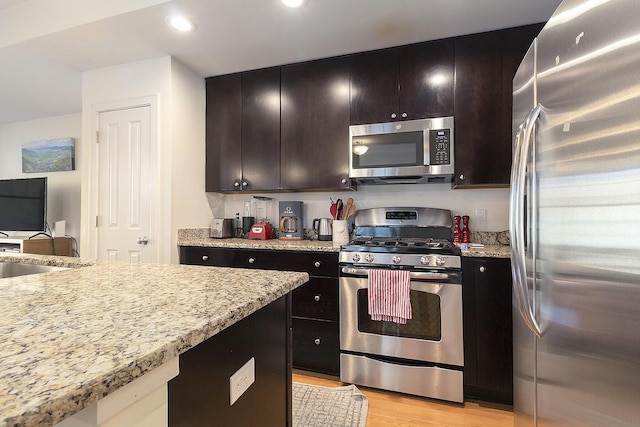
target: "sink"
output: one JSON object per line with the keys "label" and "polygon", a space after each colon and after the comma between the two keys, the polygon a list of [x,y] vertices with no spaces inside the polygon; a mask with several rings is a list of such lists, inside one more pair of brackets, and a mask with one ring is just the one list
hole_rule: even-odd
{"label": "sink", "polygon": [[7,278],[26,275],[68,270],[70,268],[64,267],[48,266],[42,265],[7,262],[0,262],[0,278]]}

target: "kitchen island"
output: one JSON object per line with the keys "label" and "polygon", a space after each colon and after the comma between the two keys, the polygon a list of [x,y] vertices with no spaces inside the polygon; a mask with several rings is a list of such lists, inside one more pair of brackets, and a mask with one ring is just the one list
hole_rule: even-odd
{"label": "kitchen island", "polygon": [[0,333],[4,339],[0,351],[0,426],[49,426],[60,422],[204,342],[285,295],[308,280],[307,273],[268,271],[259,273],[249,270],[177,265],[139,264],[95,264],[66,258],[13,255],[0,255],[0,262],[29,262],[39,264],[78,267],[67,270],[0,280]]}

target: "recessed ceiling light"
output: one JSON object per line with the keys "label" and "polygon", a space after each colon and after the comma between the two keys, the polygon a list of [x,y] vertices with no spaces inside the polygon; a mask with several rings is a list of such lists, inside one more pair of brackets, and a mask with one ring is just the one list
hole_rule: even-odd
{"label": "recessed ceiling light", "polygon": [[195,25],[188,19],[182,16],[175,16],[167,18],[167,21],[172,28],[178,31],[185,32],[189,32],[194,31]]}
{"label": "recessed ceiling light", "polygon": [[288,7],[295,8],[303,6],[306,2],[306,0],[281,0],[284,5]]}

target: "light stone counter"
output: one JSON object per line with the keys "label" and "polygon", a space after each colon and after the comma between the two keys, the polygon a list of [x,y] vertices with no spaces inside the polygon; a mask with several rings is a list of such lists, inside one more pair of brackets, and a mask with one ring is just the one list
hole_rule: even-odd
{"label": "light stone counter", "polygon": [[177,246],[213,247],[235,249],[253,249],[276,250],[306,251],[327,252],[339,252],[340,247],[333,247],[332,241],[304,240],[280,240],[276,239],[262,240],[253,240],[236,238],[224,239],[215,239],[209,237],[209,229],[179,229]]}
{"label": "light stone counter", "polygon": [[[205,228],[198,229],[178,229],[178,246],[212,247],[236,249],[257,249],[280,250],[307,251],[330,252],[339,252],[340,247],[333,247],[332,242],[327,242],[312,240],[288,241],[273,239],[269,240],[227,239],[213,239],[208,236],[209,229]],[[485,244],[480,248],[473,248],[462,252],[462,256],[471,257],[510,258],[511,254],[507,232],[473,232],[472,241]]]}
{"label": "light stone counter", "polygon": [[50,426],[79,411],[205,340],[309,280],[307,273],[250,270],[178,265],[138,264],[106,264],[87,266],[94,263],[75,258],[11,255],[0,255],[0,261],[15,261],[51,265],[85,267],[43,274],[0,279],[0,335],[3,341],[0,351],[0,426]]}
{"label": "light stone counter", "polygon": [[498,258],[511,258],[511,251],[510,246],[506,245],[485,245],[484,247],[476,248],[471,248],[467,250],[462,251],[462,256],[467,257],[475,257]]}

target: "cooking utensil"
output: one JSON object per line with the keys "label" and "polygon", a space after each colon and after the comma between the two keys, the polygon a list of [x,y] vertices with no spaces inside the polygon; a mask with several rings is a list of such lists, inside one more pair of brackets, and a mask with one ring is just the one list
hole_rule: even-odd
{"label": "cooking utensil", "polygon": [[336,217],[335,215],[334,219],[340,219],[343,209],[343,203],[341,199],[338,199],[336,202]]}
{"label": "cooking utensil", "polygon": [[336,219],[337,209],[337,205],[334,203],[332,203],[330,207],[330,213],[332,218],[335,219]]}
{"label": "cooking utensil", "polygon": [[349,197],[347,200],[346,204],[344,207],[344,209],[342,215],[340,219],[347,219],[349,214],[352,209],[353,205],[353,198]]}

